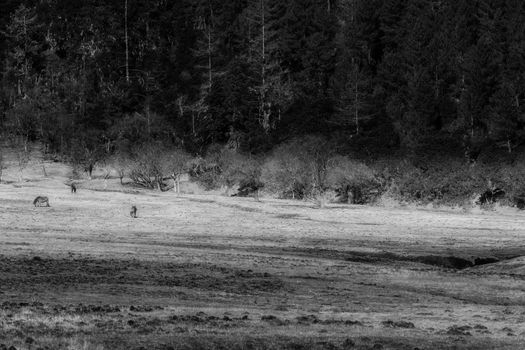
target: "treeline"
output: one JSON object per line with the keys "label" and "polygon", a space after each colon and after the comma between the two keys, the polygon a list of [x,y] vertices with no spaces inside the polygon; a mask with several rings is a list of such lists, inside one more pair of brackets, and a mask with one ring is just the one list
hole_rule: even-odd
{"label": "treeline", "polygon": [[333,201],[357,204],[387,204],[412,203],[462,206],[467,209],[477,203],[483,207],[490,208],[497,202],[525,210],[525,163],[521,162],[508,166],[493,167],[487,164],[466,165],[463,160],[442,157],[424,165],[417,165],[403,157],[386,157],[369,163],[339,154],[335,143],[319,136],[308,136],[293,139],[275,147],[272,151],[265,154],[253,155],[239,152],[226,146],[214,145],[209,148],[205,156],[193,156],[182,149],[153,143],[141,146],[131,153],[117,153],[99,165],[105,170],[105,176],[117,172],[122,184],[139,186],[164,191],[174,190],[179,192],[181,188],[181,177],[189,175],[191,180],[199,183],[207,190],[222,190],[226,195],[252,196],[258,199],[260,192],[282,198],[309,200],[316,202],[321,206]]}
{"label": "treeline", "polygon": [[[241,181],[222,161],[253,170],[250,176],[270,187],[278,181],[281,194],[304,196],[339,188],[326,181],[330,172],[343,177],[362,170],[367,180],[357,187],[372,187],[371,193],[393,192],[406,199],[452,202],[501,187],[512,196],[524,197],[525,185],[521,179],[525,150],[525,5],[519,0],[199,0],[69,0],[5,0],[0,3],[0,121],[2,144],[18,147],[22,166],[31,142],[40,141],[46,153],[91,171],[102,160],[126,159],[137,167],[127,174],[146,187],[164,187],[166,173],[176,179],[174,168],[186,163],[186,158],[206,160],[187,169],[202,183]],[[294,163],[306,177],[292,185],[281,183],[284,171]],[[312,157],[327,151],[312,146],[312,140],[334,152],[312,172]],[[173,168],[140,172],[162,154],[162,163]]]}
{"label": "treeline", "polygon": [[81,0],[71,1],[35,0],[3,0],[0,5],[0,57],[2,77],[0,88],[0,121],[4,132],[24,141],[42,140],[50,152],[70,156],[106,154],[151,141],[182,146],[193,154],[202,153],[210,144],[229,144],[251,153],[264,152],[293,137],[311,134],[321,134],[337,140],[343,153],[369,157],[399,152],[410,155],[425,156],[443,152],[476,161],[480,155],[498,152],[512,161],[523,145],[525,126],[525,8],[521,0],[233,0],[151,0]]}

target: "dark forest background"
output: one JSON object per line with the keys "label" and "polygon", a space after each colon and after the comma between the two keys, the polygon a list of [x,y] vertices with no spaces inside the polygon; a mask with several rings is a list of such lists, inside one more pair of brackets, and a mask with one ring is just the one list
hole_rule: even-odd
{"label": "dark forest background", "polygon": [[[278,149],[318,146],[381,169],[373,172],[387,182],[397,177],[397,188],[421,182],[420,188],[403,190],[415,198],[443,198],[444,191],[466,193],[502,187],[516,195],[525,189],[520,179],[525,142],[525,3],[518,0],[151,0],[1,0],[0,5],[0,124],[5,138],[24,143],[38,141],[45,145],[46,152],[71,159],[80,158],[99,160],[117,154],[132,154],[136,148],[157,143],[202,156],[221,145],[254,158]],[[441,181],[448,176],[455,177],[437,190],[429,184]],[[376,165],[395,160],[397,165]]]}

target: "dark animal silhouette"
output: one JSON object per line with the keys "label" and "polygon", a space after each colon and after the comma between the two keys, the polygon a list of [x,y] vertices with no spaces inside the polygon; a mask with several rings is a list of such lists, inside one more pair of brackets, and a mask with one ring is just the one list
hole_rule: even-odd
{"label": "dark animal silhouette", "polygon": [[33,203],[35,207],[40,207],[45,206],[49,207],[49,201],[48,197],[43,196],[39,196],[34,199]]}
{"label": "dark animal silhouette", "polygon": [[514,202],[518,209],[523,210],[525,209],[525,194],[521,194],[523,195],[518,195],[514,196]]}
{"label": "dark animal silhouette", "polygon": [[71,183],[71,193],[76,193],[77,189],[75,184],[73,183]]}
{"label": "dark animal silhouette", "polygon": [[264,185],[261,181],[250,179],[251,180],[243,181],[241,182],[237,193],[232,195],[232,197],[238,196],[240,197],[244,197],[253,196],[258,202],[259,198],[259,190],[264,187]]}
{"label": "dark animal silhouette", "polygon": [[477,202],[478,205],[493,204],[502,199],[505,197],[505,191],[499,188],[495,188],[495,189],[488,190],[483,193],[479,198]]}
{"label": "dark animal silhouette", "polygon": [[137,207],[133,205],[131,208],[130,215],[133,218],[137,218]]}

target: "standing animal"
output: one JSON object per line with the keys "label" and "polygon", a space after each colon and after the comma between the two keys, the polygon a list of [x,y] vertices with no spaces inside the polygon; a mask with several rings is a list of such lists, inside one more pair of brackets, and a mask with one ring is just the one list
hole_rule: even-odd
{"label": "standing animal", "polygon": [[34,199],[33,203],[35,207],[40,207],[45,206],[50,207],[49,202],[49,201],[48,197],[42,196],[38,196]]}
{"label": "standing animal", "polygon": [[71,193],[76,193],[77,189],[75,184],[73,183],[71,183]]}
{"label": "standing animal", "polygon": [[133,218],[137,218],[137,207],[134,205],[131,207],[130,216]]}

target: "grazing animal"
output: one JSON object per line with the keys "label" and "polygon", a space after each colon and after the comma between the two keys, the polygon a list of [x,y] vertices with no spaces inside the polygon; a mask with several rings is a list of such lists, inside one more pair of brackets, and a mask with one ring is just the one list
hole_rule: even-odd
{"label": "grazing animal", "polygon": [[137,218],[137,207],[134,205],[131,207],[130,216],[133,218]]}
{"label": "grazing animal", "polygon": [[45,206],[50,207],[49,202],[49,201],[48,197],[42,196],[38,196],[34,199],[33,203],[35,207],[40,207]]}
{"label": "grazing animal", "polygon": [[75,184],[73,183],[71,183],[71,193],[76,193],[77,189]]}

